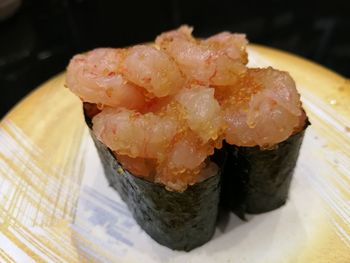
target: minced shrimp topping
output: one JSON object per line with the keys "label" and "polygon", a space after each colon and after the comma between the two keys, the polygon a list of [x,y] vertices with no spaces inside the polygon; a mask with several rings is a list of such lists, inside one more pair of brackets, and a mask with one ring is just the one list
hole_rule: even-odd
{"label": "minced shrimp topping", "polygon": [[120,163],[133,174],[154,182],[163,184],[169,189],[182,192],[189,186],[207,178],[213,170],[211,163],[206,160],[213,154],[215,148],[221,148],[224,140],[233,145],[249,147],[253,146],[270,147],[286,139],[303,127],[306,118],[301,106],[300,98],[293,80],[288,73],[270,68],[250,68],[246,66],[248,59],[246,48],[248,42],[244,34],[220,33],[203,40],[195,39],[192,35],[192,27],[182,26],[179,29],[163,33],[157,37],[154,45],[138,45],[124,49],[100,48],[73,57],[67,69],[66,86],[84,101],[96,106],[92,117],[93,131],[97,138],[112,150]]}

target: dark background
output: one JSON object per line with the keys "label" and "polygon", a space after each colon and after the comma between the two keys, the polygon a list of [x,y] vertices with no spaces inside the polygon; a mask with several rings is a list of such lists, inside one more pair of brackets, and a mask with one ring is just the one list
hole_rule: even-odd
{"label": "dark background", "polygon": [[[350,77],[350,1],[289,1],[275,0],[253,1],[249,0],[233,1],[187,1],[173,0],[169,1],[95,0],[0,0],[0,86],[1,90],[0,118],[21,98],[42,82],[65,69],[70,57],[75,53],[101,46],[121,46],[150,41],[159,33],[186,23],[195,27],[194,35],[202,37],[224,30],[246,33],[250,41],[292,52],[315,61],[345,76]],[[7,2],[20,2],[18,9],[10,16],[11,6],[3,7]]]}

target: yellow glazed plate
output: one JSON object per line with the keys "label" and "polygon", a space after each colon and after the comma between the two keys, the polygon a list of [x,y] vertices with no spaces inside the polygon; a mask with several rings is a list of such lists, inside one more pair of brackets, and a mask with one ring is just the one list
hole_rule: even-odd
{"label": "yellow glazed plate", "polygon": [[298,57],[279,51],[251,44],[249,48],[250,65],[264,67],[270,65],[278,69],[289,71],[296,81],[304,106],[312,124],[307,130],[294,176],[288,203],[280,209],[264,214],[249,217],[247,222],[240,221],[235,215],[220,221],[213,239],[203,246],[188,253],[173,251],[159,245],[146,235],[137,225],[116,192],[109,188],[94,146],[83,121],[81,102],[63,86],[64,74],[55,77],[38,88],[22,101],[0,122],[0,262],[142,262],[258,262],[350,262],[350,81],[322,67]]}

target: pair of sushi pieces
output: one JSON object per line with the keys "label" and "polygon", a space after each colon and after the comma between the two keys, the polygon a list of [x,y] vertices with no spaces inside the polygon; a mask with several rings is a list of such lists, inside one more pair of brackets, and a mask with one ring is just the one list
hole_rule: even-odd
{"label": "pair of sushi pieces", "polygon": [[269,68],[263,69],[247,68],[246,35],[225,32],[200,40],[193,38],[191,27],[183,26],[178,29],[163,33],[156,38],[154,45],[139,45],[122,49],[102,48],[74,56],[67,69],[66,86],[83,101],[85,119],[97,149],[110,185],[117,190],[128,206],[139,225],[157,242],[172,249],[188,251],[209,241],[214,232],[220,203],[244,218],[244,213],[262,213],[278,208],[286,202],[290,183],[305,129],[308,122],[293,80],[288,73]]}

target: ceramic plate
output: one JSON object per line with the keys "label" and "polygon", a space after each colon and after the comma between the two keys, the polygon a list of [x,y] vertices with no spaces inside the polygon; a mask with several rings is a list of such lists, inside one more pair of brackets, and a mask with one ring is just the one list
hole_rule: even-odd
{"label": "ceramic plate", "polygon": [[109,188],[94,146],[83,121],[81,102],[63,86],[64,74],[59,75],[42,85],[23,100],[0,122],[0,262],[135,262],[228,262],[350,262],[350,81],[322,67],[298,57],[265,47],[250,45],[249,50],[250,66],[269,66],[288,71],[296,81],[303,103],[312,125],[307,130],[292,183],[290,197],[286,205],[279,209],[262,215],[250,216],[247,222],[240,221],[233,213],[229,218],[221,219],[212,240],[203,246],[188,253],[175,251],[159,245],[146,235],[135,222],[116,192]]}

